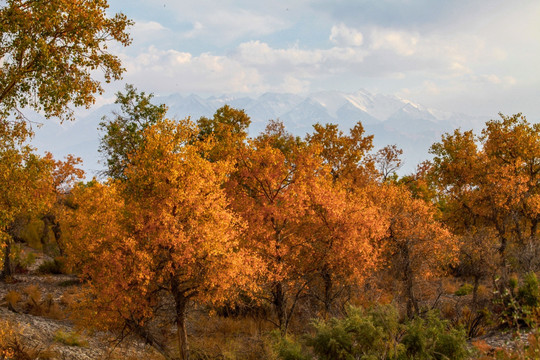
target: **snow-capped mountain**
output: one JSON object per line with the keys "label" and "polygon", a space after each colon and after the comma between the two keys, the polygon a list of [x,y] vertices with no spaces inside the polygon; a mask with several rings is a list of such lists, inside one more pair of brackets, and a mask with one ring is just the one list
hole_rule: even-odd
{"label": "snow-capped mountain", "polygon": [[[164,103],[169,107],[168,116],[172,118],[184,118],[188,116],[195,120],[202,116],[211,117],[216,109],[226,104],[245,111],[252,119],[250,135],[255,136],[264,129],[268,120],[277,119],[283,121],[289,132],[302,137],[311,130],[314,123],[337,123],[345,133],[358,122],[362,122],[367,134],[374,134],[374,144],[377,149],[389,144],[395,144],[404,150],[404,165],[400,173],[406,174],[413,171],[418,163],[429,158],[428,149],[434,142],[439,141],[442,134],[459,127],[478,131],[489,117],[474,117],[461,114],[447,113],[427,108],[408,100],[391,95],[374,94],[361,90],[354,93],[346,93],[334,91],[319,92],[304,96],[289,94],[267,93],[255,98],[225,96],[204,98],[197,95],[184,96],[176,94],[154,98],[154,103]],[[113,111],[118,109],[116,105],[110,104],[101,107],[71,123],[59,124],[52,121],[42,121],[46,124],[37,130],[33,143],[40,151],[50,151],[57,157],[62,157],[69,153],[82,157],[90,177],[103,168],[99,161],[99,140],[98,125],[104,116],[111,116]]]}

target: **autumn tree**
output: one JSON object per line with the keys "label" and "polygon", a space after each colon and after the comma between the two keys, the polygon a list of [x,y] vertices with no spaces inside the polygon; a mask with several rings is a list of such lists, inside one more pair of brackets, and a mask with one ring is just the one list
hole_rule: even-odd
{"label": "autumn tree", "polygon": [[105,159],[107,165],[107,169],[104,173],[108,176],[114,178],[121,179],[125,178],[124,172],[129,162],[129,156],[142,146],[144,139],[144,130],[162,120],[167,112],[167,108],[164,104],[156,105],[152,103],[153,94],[147,94],[144,92],[138,92],[134,86],[127,84],[124,93],[120,92],[116,94],[117,98],[115,103],[120,105],[120,112],[115,112],[112,119],[104,117],[100,125],[100,129],[103,133],[100,142],[99,151]]}
{"label": "autumn tree", "polygon": [[99,81],[94,78],[94,71],[98,69],[102,71],[106,82],[119,79],[123,71],[119,58],[108,51],[107,46],[112,40],[126,46],[131,42],[126,30],[132,22],[122,14],[116,14],[111,17],[107,13],[108,4],[103,0],[83,0],[79,1],[63,0],[44,1],[36,0],[7,0],[0,8],[0,85],[0,119],[28,107],[41,112],[47,117],[59,116],[65,119],[72,119],[72,112],[67,109],[70,104],[77,106],[89,106],[95,101],[94,94],[103,92]]}
{"label": "autumn tree", "polygon": [[[369,153],[372,148],[372,136],[365,135],[362,125],[358,123],[347,136],[334,124],[314,125],[314,133],[307,135],[306,140],[314,149],[318,149],[321,162],[324,166],[324,171],[319,170],[317,185],[309,187],[311,214],[306,219],[306,225],[309,241],[313,243],[316,251],[314,255],[318,265],[315,271],[322,283],[322,290],[311,293],[324,304],[324,313],[329,314],[333,304],[346,288],[359,285],[378,265],[380,241],[385,231],[385,221],[378,210],[377,206],[366,194],[373,189],[372,185],[377,176],[373,160]],[[310,288],[315,290],[315,285]]]}
{"label": "autumn tree", "polygon": [[350,131],[349,136],[343,133],[336,124],[315,124],[313,133],[307,135],[306,139],[310,144],[317,145],[321,150],[321,156],[324,161],[330,168],[334,181],[341,179],[347,179],[353,183],[360,183],[364,182],[374,174],[373,162],[371,158],[367,156],[372,147],[373,135],[365,135],[363,125],[359,121]]}
{"label": "autumn tree", "polygon": [[419,313],[420,309],[419,301],[422,290],[422,284],[442,274],[449,269],[448,265],[454,263],[457,257],[458,245],[457,239],[437,220],[436,215],[437,209],[432,205],[420,199],[413,198],[410,192],[404,187],[390,184],[380,186],[374,197],[379,197],[379,202],[388,219],[387,233],[384,240],[384,254],[387,268],[392,276],[401,283],[406,304],[407,313],[409,317]]}
{"label": "autumn tree", "polygon": [[433,164],[429,161],[424,161],[419,164],[414,172],[396,179],[397,184],[405,186],[411,193],[414,198],[421,199],[429,203],[436,204],[440,207],[444,207],[444,198],[439,196],[437,189],[436,182],[437,182],[434,178],[434,174],[432,170]]}
{"label": "autumn tree", "polygon": [[[242,226],[240,221],[228,208],[228,202],[221,187],[229,168],[227,163],[206,161],[201,155],[205,143],[194,141],[198,129],[188,120],[179,121],[159,120],[144,130],[144,145],[132,154],[125,170],[124,181],[112,180],[105,184],[94,183],[90,186],[78,188],[75,195],[78,210],[71,213],[71,240],[69,250],[75,266],[81,269],[83,278],[88,280],[88,291],[93,295],[88,304],[93,308],[100,308],[98,314],[90,317],[102,327],[134,333],[152,345],[167,358],[188,359],[188,349],[185,323],[187,306],[192,301],[218,302],[227,298],[228,290],[243,283],[242,270],[252,269],[239,247],[237,235]],[[171,321],[166,314],[159,323],[162,310],[173,311],[177,331],[178,355],[173,355],[159,335],[159,329]]]}
{"label": "autumn tree", "polygon": [[460,239],[460,246],[458,262],[455,265],[455,274],[460,277],[472,280],[473,287],[472,292],[472,299],[473,307],[477,307],[479,303],[478,294],[479,287],[482,281],[492,279],[497,270],[499,264],[497,235],[495,230],[489,226],[472,226],[464,233],[459,233]]}
{"label": "autumn tree", "polygon": [[523,249],[538,247],[539,193],[540,126],[536,124],[529,124],[523,116],[519,114],[509,117],[502,115],[500,120],[489,121],[479,137],[468,131],[464,132],[457,130],[452,134],[443,135],[442,141],[433,145],[431,151],[434,155],[433,164],[433,173],[440,193],[445,199],[445,220],[459,234],[466,234],[483,227],[491,227],[498,238],[498,249],[500,256],[500,271],[504,278],[508,274],[509,256],[508,249],[512,250],[521,266],[528,270],[532,270]]}
{"label": "autumn tree", "polygon": [[71,195],[71,191],[76,184],[84,178],[84,171],[78,167],[83,160],[72,155],[68,155],[65,160],[55,160],[51,154],[47,153],[45,157],[52,165],[52,170],[50,174],[52,184],[51,189],[54,200],[50,206],[42,212],[39,216],[43,223],[43,228],[40,240],[44,248],[51,244],[50,233],[52,232],[54,242],[58,248],[60,255],[64,255],[65,249],[65,244],[60,220],[68,207],[72,206],[69,199]]}
{"label": "autumn tree", "polygon": [[310,285],[310,294],[322,303],[324,316],[329,316],[339,299],[347,299],[350,294],[349,290],[359,288],[369,276],[380,267],[382,241],[386,233],[386,220],[379,208],[367,194],[374,188],[366,187],[350,191],[340,183],[332,183],[330,174],[325,178],[319,178],[316,184],[309,187],[309,209],[301,226],[307,243],[311,244],[313,252],[310,256],[315,265],[312,269],[319,279]]}
{"label": "autumn tree", "polygon": [[233,208],[248,222],[244,237],[244,247],[254,253],[263,263],[262,271],[259,278],[262,288],[261,297],[270,303],[277,317],[275,324],[285,333],[301,296],[305,294],[306,287],[312,279],[313,267],[312,246],[306,239],[306,235],[301,226],[308,211],[308,188],[313,185],[315,171],[319,166],[319,159],[303,141],[287,133],[281,122],[270,122],[265,131],[255,139],[249,140],[247,146],[239,154],[237,170],[228,185],[229,196],[233,199]]}
{"label": "autumn tree", "polygon": [[0,178],[0,243],[3,249],[2,258],[3,269],[0,278],[4,279],[12,274],[10,255],[17,220],[26,215],[38,212],[49,206],[52,200],[52,180],[50,176],[53,165],[49,159],[38,156],[27,143],[31,133],[25,123],[15,123],[0,119],[0,174],[3,174]]}

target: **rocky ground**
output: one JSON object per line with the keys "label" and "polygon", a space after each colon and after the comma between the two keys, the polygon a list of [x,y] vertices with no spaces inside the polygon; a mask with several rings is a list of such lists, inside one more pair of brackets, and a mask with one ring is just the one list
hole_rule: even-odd
{"label": "rocky ground", "polygon": [[80,287],[75,276],[67,275],[40,274],[38,270],[41,264],[53,260],[42,254],[36,253],[36,261],[28,268],[28,272],[16,274],[9,282],[0,283],[0,326],[6,326],[10,324],[15,335],[10,341],[17,341],[22,350],[32,358],[51,359],[73,359],[77,360],[98,359],[146,359],[155,358],[153,352],[143,344],[132,341],[127,341],[119,345],[113,342],[111,337],[106,334],[89,334],[80,329],[69,317],[69,299]]}

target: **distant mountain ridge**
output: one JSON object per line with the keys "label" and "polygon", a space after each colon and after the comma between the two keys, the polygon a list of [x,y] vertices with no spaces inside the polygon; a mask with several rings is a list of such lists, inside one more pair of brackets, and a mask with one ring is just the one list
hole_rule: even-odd
{"label": "distant mountain ridge", "polygon": [[[345,133],[359,121],[363,124],[367,134],[373,134],[375,149],[390,144],[395,144],[404,150],[404,164],[401,174],[412,172],[418,163],[428,158],[428,149],[434,142],[439,141],[442,134],[459,128],[479,130],[489,118],[437,111],[393,95],[373,94],[362,89],[354,93],[330,91],[313,93],[306,96],[278,93],[266,93],[257,97],[216,96],[205,98],[195,95],[184,96],[177,94],[155,97],[154,102],[168,105],[168,117],[181,119],[189,116],[195,120],[202,116],[211,117],[216,110],[225,104],[245,111],[251,117],[250,135],[255,136],[263,130],[270,119],[282,120],[289,132],[302,137],[311,130],[314,123],[337,123]],[[100,107],[73,123],[59,125],[51,121],[45,121],[45,125],[36,131],[36,136],[33,143],[38,149],[51,151],[58,158],[70,153],[83,157],[85,164],[84,168],[92,175],[104,167],[98,163],[99,157],[98,150],[99,142],[98,125],[103,116],[112,116],[112,112],[119,107],[113,104]]]}

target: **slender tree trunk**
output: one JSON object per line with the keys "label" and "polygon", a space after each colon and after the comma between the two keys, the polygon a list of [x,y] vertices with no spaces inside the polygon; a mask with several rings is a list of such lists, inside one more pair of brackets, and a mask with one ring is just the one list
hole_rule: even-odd
{"label": "slender tree trunk", "polygon": [[282,336],[286,336],[288,325],[286,309],[287,305],[286,300],[282,282],[277,282],[274,287],[273,302],[276,313],[278,317],[278,323]]}
{"label": "slender tree trunk", "polygon": [[186,314],[188,299],[182,292],[176,292],[176,290],[174,294],[175,302],[176,318],[179,359],[182,360],[189,360],[189,351],[188,346],[187,333],[185,323]]}
{"label": "slender tree trunk", "polygon": [[533,220],[531,226],[530,231],[530,235],[531,239],[534,239],[536,236],[537,231],[538,227],[538,222],[537,220]]}
{"label": "slender tree trunk", "polygon": [[325,267],[322,272],[322,276],[324,283],[324,305],[325,319],[329,316],[331,311],[332,299],[333,281],[331,272]]}
{"label": "slender tree trunk", "polygon": [[408,275],[407,273],[406,285],[407,307],[407,314],[408,318],[412,318],[419,313],[419,308],[418,303],[414,295],[413,284],[412,278],[409,273]]}
{"label": "slender tree trunk", "polygon": [[49,215],[43,215],[41,219],[43,222],[43,228],[42,233],[40,239],[41,244],[44,252],[47,253],[49,252],[50,239],[49,234],[50,228],[52,224],[51,219]]}
{"label": "slender tree trunk", "polygon": [[0,275],[0,280],[4,280],[7,278],[12,276],[13,274],[10,258],[10,257],[12,242],[11,240],[8,240],[5,247],[4,252],[4,256],[3,269],[1,274]]}
{"label": "slender tree trunk", "polygon": [[62,234],[61,229],[60,222],[56,220],[56,218],[55,217],[53,224],[52,228],[51,228],[55,237],[56,242],[61,256],[64,256],[65,252],[65,245],[63,242]]}
{"label": "slender tree trunk", "polygon": [[406,243],[403,249],[405,260],[405,269],[404,273],[405,279],[405,288],[407,299],[407,316],[410,318],[419,313],[419,308],[418,303],[415,297],[414,293],[413,270],[411,267],[409,255],[409,249]]}
{"label": "slender tree trunk", "polygon": [[472,298],[474,310],[476,310],[477,306],[477,299],[479,283],[479,277],[475,275],[474,279],[473,296],[473,300]]}
{"label": "slender tree trunk", "polygon": [[508,278],[509,278],[507,266],[506,251],[506,247],[507,249],[508,242],[505,236],[500,236],[501,241],[500,246],[498,250],[501,258],[501,281],[499,284],[499,289],[501,292],[508,287]]}
{"label": "slender tree trunk", "polygon": [[44,223],[44,227],[43,232],[41,238],[41,242],[44,247],[44,250],[50,246],[49,231],[52,230],[57,245],[61,256],[65,255],[64,254],[64,245],[62,241],[62,236],[61,227],[54,214],[49,213],[43,216],[42,220]]}

